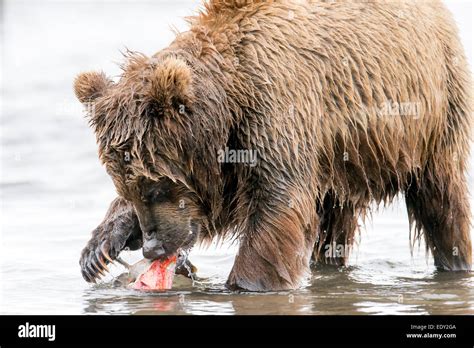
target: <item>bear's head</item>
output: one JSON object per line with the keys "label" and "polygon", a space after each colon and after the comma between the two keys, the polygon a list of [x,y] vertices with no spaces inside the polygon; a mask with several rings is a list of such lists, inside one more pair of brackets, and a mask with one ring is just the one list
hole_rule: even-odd
{"label": "bear's head", "polygon": [[[74,86],[76,95],[80,102],[87,106],[91,126],[95,132],[99,148],[99,157],[113,181],[119,195],[133,203],[143,234],[143,254],[148,258],[168,257],[182,249],[188,249],[199,239],[202,227],[208,224],[209,211],[216,211],[214,205],[218,200],[211,198],[218,195],[220,167],[216,160],[217,151],[226,138],[224,121],[210,118],[210,110],[222,112],[222,106],[214,106],[220,104],[221,93],[212,81],[197,76],[197,72],[204,69],[190,59],[168,54],[149,58],[140,54],[132,54],[128,58],[119,81],[115,82],[99,72],[82,73],[76,78]],[[210,76],[207,71],[203,76]]]}

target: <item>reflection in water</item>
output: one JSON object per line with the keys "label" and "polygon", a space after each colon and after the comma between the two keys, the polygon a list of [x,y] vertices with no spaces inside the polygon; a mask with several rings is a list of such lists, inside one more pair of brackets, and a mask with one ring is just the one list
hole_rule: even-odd
{"label": "reflection in water", "polygon": [[193,286],[181,285],[166,293],[144,293],[131,290],[114,288],[106,284],[84,290],[84,313],[139,314],[266,314],[270,315],[291,314],[333,314],[470,314],[474,314],[474,298],[472,290],[474,283],[474,276],[466,273],[445,273],[433,272],[423,277],[392,276],[392,285],[384,281],[383,284],[374,283],[371,270],[358,267],[346,267],[338,269],[331,267],[324,267],[313,272],[311,283],[306,287],[296,291],[266,293],[262,294],[250,293],[233,293],[216,284],[213,288],[208,288],[206,283],[197,283]]}

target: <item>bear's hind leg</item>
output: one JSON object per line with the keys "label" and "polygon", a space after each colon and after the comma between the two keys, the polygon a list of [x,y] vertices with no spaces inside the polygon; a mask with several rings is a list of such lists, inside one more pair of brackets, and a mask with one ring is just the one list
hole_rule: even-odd
{"label": "bear's hind leg", "polygon": [[319,263],[339,266],[343,266],[346,262],[353,244],[358,225],[357,217],[353,205],[348,202],[341,204],[334,198],[332,194],[327,194],[323,202],[318,209],[318,214],[320,218],[320,223],[312,257],[312,264],[315,265]]}
{"label": "bear's hind leg", "polygon": [[[431,175],[425,174],[421,179],[412,183],[406,192],[406,201],[410,224],[414,224],[416,234],[423,231],[424,239],[434,258],[435,265],[438,270],[455,271],[471,270],[472,256],[472,251],[470,233],[470,212],[467,194],[467,189],[464,177],[456,174],[436,175],[431,172]],[[430,173],[427,169],[425,173]]]}

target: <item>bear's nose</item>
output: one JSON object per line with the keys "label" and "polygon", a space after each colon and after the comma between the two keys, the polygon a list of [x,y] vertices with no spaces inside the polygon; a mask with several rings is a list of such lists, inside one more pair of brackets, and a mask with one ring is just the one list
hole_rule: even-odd
{"label": "bear's nose", "polygon": [[151,239],[153,240],[146,240],[143,245],[143,255],[146,259],[150,259],[152,260],[156,259],[165,254],[165,250],[162,242],[155,239]]}

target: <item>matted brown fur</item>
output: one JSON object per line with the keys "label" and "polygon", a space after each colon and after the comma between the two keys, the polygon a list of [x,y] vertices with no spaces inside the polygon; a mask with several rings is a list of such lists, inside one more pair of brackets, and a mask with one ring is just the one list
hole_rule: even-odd
{"label": "matted brown fur", "polygon": [[[470,72],[451,16],[439,1],[330,1],[208,1],[202,13],[189,19],[190,30],[178,35],[170,46],[151,57],[129,53],[120,82],[110,85],[105,79],[96,85],[104,89],[100,95],[92,88],[95,111],[90,120],[97,136],[100,156],[121,195],[126,196],[140,176],[156,180],[166,177],[182,184],[195,194],[207,217],[201,240],[232,234],[240,239],[240,249],[228,281],[228,286],[256,290],[296,288],[309,269],[311,255],[316,261],[343,264],[347,255],[335,257],[326,255],[325,250],[329,242],[351,247],[358,226],[357,219],[366,215],[371,203],[389,202],[399,193],[404,193],[415,240],[423,234],[439,269],[468,271],[471,267],[470,216],[465,175],[472,121]],[[227,148],[257,150],[257,165],[218,163],[217,151]],[[82,101],[87,100],[88,82],[102,75],[82,74],[76,80],[76,92]],[[129,161],[124,159],[124,153],[130,153]]]}

